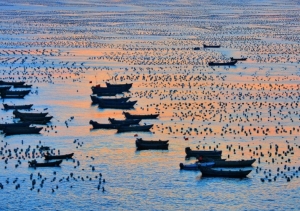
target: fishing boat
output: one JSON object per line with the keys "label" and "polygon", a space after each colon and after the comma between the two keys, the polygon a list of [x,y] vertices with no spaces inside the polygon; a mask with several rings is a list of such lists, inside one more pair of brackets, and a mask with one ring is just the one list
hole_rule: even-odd
{"label": "fishing boat", "polygon": [[159,115],[160,114],[155,114],[139,115],[133,115],[128,112],[123,112],[124,116],[125,114],[126,119],[154,119],[158,117]]}
{"label": "fishing boat", "polygon": [[209,62],[208,65],[211,66],[229,66],[227,65],[231,66],[229,65],[235,65],[237,62],[237,60],[233,60],[235,61],[227,62],[220,63],[218,62]]}
{"label": "fishing boat", "polygon": [[108,118],[108,120],[109,120],[111,124],[121,125],[126,126],[134,124],[139,124],[142,119],[130,119],[120,120],[116,120],[113,118]]}
{"label": "fishing boat", "polygon": [[44,117],[48,114],[47,112],[43,113],[42,112],[40,113],[35,113],[21,112],[17,111],[19,110],[14,110],[13,113],[15,116],[16,117],[20,118],[21,117]]}
{"label": "fishing boat", "polygon": [[100,108],[104,108],[121,109],[130,109],[134,108],[134,105],[138,102],[136,101],[121,102],[117,103],[110,103],[99,101],[98,103],[98,107]]}
{"label": "fishing boat", "polygon": [[48,154],[44,155],[45,159],[46,160],[61,159],[71,159],[74,154],[75,153],[69,153],[71,154],[59,155],[46,155]]}
{"label": "fishing boat", "polygon": [[205,163],[201,163],[185,164],[181,163],[179,164],[180,168],[180,170],[198,170],[199,172],[199,168],[200,166],[205,167],[211,167],[216,163],[212,162],[207,162]]}
{"label": "fishing boat", "polygon": [[0,80],[0,85],[13,85],[11,86],[18,85],[23,85],[26,83],[24,82],[12,82]]}
{"label": "fishing boat", "polygon": [[21,105],[13,105],[3,104],[4,109],[6,110],[15,109],[15,110],[18,109],[32,109],[30,108],[34,105],[33,104]]}
{"label": "fishing boat", "polygon": [[39,134],[39,132],[44,128],[42,127],[7,127],[3,129],[3,134],[4,132],[7,137],[7,135],[11,135],[28,134]]}
{"label": "fishing boat", "polygon": [[1,98],[4,99],[20,99],[24,98],[26,94],[8,94],[10,95],[2,93],[1,94]]}
{"label": "fishing boat", "polygon": [[[249,160],[245,160],[229,161],[226,160],[224,161],[217,160],[213,162],[215,163],[213,167],[217,167],[230,168],[245,167],[249,167],[253,165],[252,164],[256,161],[256,159],[253,159]],[[206,162],[202,162],[200,163],[204,163]]]}
{"label": "fishing boat", "polygon": [[41,125],[45,125],[50,122],[49,118],[39,118],[41,117],[35,118],[25,118],[27,117],[21,119],[24,119],[20,122],[24,123],[35,124]]}
{"label": "fishing boat", "polygon": [[106,86],[109,88],[115,88],[124,90],[124,92],[130,91],[128,90],[132,87],[132,83],[126,84],[128,83],[124,84],[112,84],[108,82],[106,82]]}
{"label": "fishing boat", "polygon": [[145,132],[149,131],[153,126],[153,124],[149,125],[136,125],[122,126],[118,127],[118,131],[117,131],[118,133],[123,132],[135,132],[133,131]]}
{"label": "fishing boat", "polygon": [[102,124],[92,120],[90,120],[89,123],[90,124],[93,126],[93,129],[117,129],[118,127],[118,125],[112,124]]}
{"label": "fishing boat", "polygon": [[222,46],[218,45],[209,45],[203,44],[203,47],[206,48],[219,48]]}
{"label": "fishing boat", "polygon": [[17,118],[19,118],[24,122],[42,122],[40,123],[45,122],[49,122],[53,117],[54,116],[39,117],[23,116],[19,117]]}
{"label": "fishing boat", "polygon": [[92,102],[93,103],[98,104],[96,103],[102,102],[107,103],[105,102],[110,103],[118,103],[127,102],[130,98],[130,97],[114,98],[101,98],[97,96],[91,95],[90,95]]}
{"label": "fishing boat", "polygon": [[32,168],[41,167],[56,167],[60,166],[60,165],[62,162],[62,160],[51,162],[38,163],[36,160],[31,160],[33,161],[28,161],[29,165],[29,167],[34,167]]}
{"label": "fishing boat", "polygon": [[15,88],[31,88],[32,86],[33,85],[29,85],[23,84],[24,85],[16,84],[12,86]]}
{"label": "fishing boat", "polygon": [[93,94],[97,94],[99,96],[113,96],[117,94],[121,94],[125,91],[123,89],[119,88],[113,88],[103,87],[97,86],[93,86],[91,87],[92,91]]}
{"label": "fishing boat", "polygon": [[15,91],[6,90],[2,90],[1,93],[1,94],[6,95],[25,95],[29,94],[31,90],[27,90]]}
{"label": "fishing boat", "polygon": [[0,124],[0,130],[2,130],[6,128],[21,127],[29,127],[30,125],[30,123],[3,123],[5,124]]}
{"label": "fishing boat", "polygon": [[246,58],[236,58],[230,57],[231,61],[246,61],[248,59]]}
{"label": "fishing boat", "polygon": [[163,149],[167,150],[169,145],[169,143],[168,145],[169,140],[163,141],[160,140],[156,141],[150,140],[152,141],[148,140],[150,141],[146,140],[141,139],[143,138],[137,138],[136,141],[136,146],[138,150],[142,150],[155,149]]}
{"label": "fishing boat", "polygon": [[222,177],[239,178],[243,178],[247,176],[252,170],[239,170],[237,171],[219,169],[221,170],[212,169],[211,167],[205,167],[199,166],[199,168],[201,172],[203,177]]}
{"label": "fishing boat", "polygon": [[12,87],[10,86],[0,86],[0,92],[8,90]]}
{"label": "fishing boat", "polygon": [[191,148],[190,147],[186,147],[185,150],[187,157],[197,157],[195,158],[202,157],[213,157],[220,158],[222,154],[222,151],[214,150],[191,150]]}

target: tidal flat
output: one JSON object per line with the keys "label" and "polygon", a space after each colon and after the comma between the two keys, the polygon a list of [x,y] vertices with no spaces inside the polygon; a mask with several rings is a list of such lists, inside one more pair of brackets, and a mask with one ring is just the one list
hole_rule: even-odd
{"label": "tidal flat", "polygon": [[[33,104],[31,112],[48,112],[53,118],[47,124],[33,124],[43,128],[39,134],[11,135],[0,134],[0,210],[200,210],[299,210],[300,172],[300,111],[300,50],[299,1],[239,1],[235,0],[173,1],[167,0],[155,1],[76,1],[22,0],[6,1],[0,0],[0,81],[23,81],[31,86],[29,94],[22,99],[2,99],[3,104],[18,105]],[[195,163],[195,158],[186,159],[185,147],[204,150],[222,150],[222,158],[229,160],[256,159],[248,176],[242,179],[202,177],[201,172],[180,170],[179,164]],[[91,102],[92,86],[105,86],[106,81],[115,84],[132,83],[132,89],[116,97],[130,97],[130,101],[137,101],[133,109],[102,109]],[[158,119],[143,119],[140,124],[154,124],[149,132],[118,133],[114,130],[93,129],[89,122],[109,123],[108,118],[124,119],[123,110],[132,114],[159,114]],[[28,161],[35,159],[39,162],[44,162],[42,146],[50,146],[52,155],[74,153],[73,159],[63,160],[60,167],[28,168]],[[135,143],[137,137],[147,140],[169,140],[169,150],[137,150]],[[4,110],[1,104],[0,117],[2,123],[20,122],[19,118],[14,118],[13,110]],[[233,65],[208,66],[209,62],[230,62],[232,58],[248,58]],[[218,48],[204,48],[204,45],[221,46]]]}

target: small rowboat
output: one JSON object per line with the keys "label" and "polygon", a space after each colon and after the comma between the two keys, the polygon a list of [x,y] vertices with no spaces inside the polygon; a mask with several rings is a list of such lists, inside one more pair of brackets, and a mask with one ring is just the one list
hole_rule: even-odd
{"label": "small rowboat", "polygon": [[127,102],[130,98],[130,97],[114,98],[102,98],[97,96],[91,95],[90,96],[93,104],[94,103],[100,103],[98,102],[102,103],[100,102],[109,103],[118,103]]}
{"label": "small rowboat", "polygon": [[90,123],[93,127],[93,129],[118,129],[116,128],[120,125],[111,124],[107,124],[105,123],[103,124],[99,123],[96,121],[90,120],[89,125]]}
{"label": "small rowboat", "polygon": [[28,161],[29,165],[29,167],[34,167],[32,168],[41,167],[56,167],[60,166],[60,165],[62,162],[62,160],[51,162],[39,163],[35,160],[31,160],[33,161]]}
{"label": "small rowboat", "polygon": [[124,90],[125,92],[129,90],[132,86],[132,83],[126,84],[128,83],[124,84],[112,84],[108,82],[106,82],[106,86],[109,88],[115,88]]}
{"label": "small rowboat", "polygon": [[235,65],[237,62],[237,60],[233,60],[235,61],[221,63],[215,62],[209,62],[208,65],[211,66],[226,66],[230,65],[228,66]]}
{"label": "small rowboat", "polygon": [[216,158],[220,158],[222,154],[222,151],[218,150],[191,150],[191,148],[190,147],[186,147],[185,150],[187,157],[197,157],[195,158],[202,157],[206,158],[209,157]]}
{"label": "small rowboat", "polygon": [[203,177],[222,177],[239,178],[243,178],[247,176],[252,170],[240,170],[236,171],[226,170],[216,170],[209,167],[205,167],[199,166],[199,168],[201,172]]}
{"label": "small rowboat", "polygon": [[179,164],[180,168],[180,170],[198,170],[199,172],[199,168],[200,166],[205,167],[211,167],[216,163],[212,162],[207,162],[205,163],[201,163],[185,164],[181,163]]}
{"label": "small rowboat", "polygon": [[32,124],[34,124],[33,122],[42,123],[46,123],[50,121],[53,117],[54,116],[39,117],[31,117],[26,116],[22,117],[18,117],[24,122],[32,122]]}
{"label": "small rowboat", "polygon": [[33,86],[31,85],[27,85],[23,84],[23,85],[16,84],[12,86],[15,88],[30,88]]}
{"label": "small rowboat", "polygon": [[45,155],[44,158],[45,156],[45,160],[61,159],[71,159],[74,154],[75,153],[69,153],[71,154],[59,155]]}
{"label": "small rowboat", "polygon": [[149,125],[138,125],[122,126],[118,127],[118,131],[117,131],[118,133],[123,132],[135,132],[133,131],[145,132],[149,131],[153,126],[153,124]]}
{"label": "small rowboat", "polygon": [[130,109],[134,108],[134,104],[135,105],[137,101],[120,102],[118,103],[109,103],[101,101],[99,101],[98,104],[99,106],[97,107],[102,108],[121,109]]}
{"label": "small rowboat", "polygon": [[31,123],[26,123],[20,122],[22,123],[8,123],[0,124],[0,130],[4,130],[6,128],[22,127],[29,127]]}
{"label": "small rowboat", "polygon": [[21,112],[17,111],[19,110],[14,110],[13,113],[15,116],[19,118],[24,117],[44,117],[49,113],[45,112],[47,113],[35,113]]}
{"label": "small rowboat", "polygon": [[42,127],[8,127],[3,129],[3,134],[4,132],[7,137],[7,135],[11,135],[28,134],[39,134],[39,132],[44,128]]}
{"label": "small rowboat", "polygon": [[13,105],[3,104],[3,106],[5,110],[14,109],[32,109],[30,108],[34,105],[33,104],[21,105]]}
{"label": "small rowboat", "polygon": [[0,80],[0,85],[14,85],[12,86],[17,85],[23,85],[26,83],[24,82],[12,82],[4,81]]}
{"label": "small rowboat", "polygon": [[159,115],[160,114],[155,114],[139,115],[133,115],[127,112],[123,112],[124,116],[125,114],[126,119],[154,119],[158,117]]}
{"label": "small rowboat", "polygon": [[114,124],[119,125],[126,126],[134,124],[139,124],[141,120],[142,119],[130,119],[120,120],[116,120],[113,118],[108,118],[108,120],[112,123],[110,124]]}
{"label": "small rowboat", "polygon": [[155,149],[163,149],[167,150],[169,145],[169,143],[168,145],[169,140],[163,141],[160,140],[156,141],[150,141],[142,140],[141,138],[137,138],[136,141],[136,146],[138,150],[142,150]]}
{"label": "small rowboat", "polygon": [[[231,161],[214,161],[215,163],[213,167],[218,167],[229,168],[246,167],[250,167],[256,160],[257,159],[253,159],[249,160],[245,160]],[[206,162],[202,162],[200,163],[204,163]]]}

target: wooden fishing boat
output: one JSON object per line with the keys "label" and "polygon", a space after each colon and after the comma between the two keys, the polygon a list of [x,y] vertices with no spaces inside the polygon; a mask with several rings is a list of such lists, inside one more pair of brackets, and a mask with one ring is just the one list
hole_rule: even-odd
{"label": "wooden fishing boat", "polygon": [[26,83],[24,82],[12,82],[0,80],[0,85],[14,85],[12,86],[17,85],[23,85]]}
{"label": "wooden fishing boat", "polygon": [[103,102],[99,101],[98,103],[98,107],[100,108],[104,108],[121,109],[130,109],[134,108],[134,105],[138,102],[136,101],[121,102],[117,103],[111,103]]}
{"label": "wooden fishing boat", "polygon": [[197,158],[201,156],[202,157],[217,157],[215,158],[221,157],[222,153],[222,151],[214,150],[191,150],[191,148],[190,147],[186,147],[185,150],[187,157],[195,157]]}
{"label": "wooden fishing boat", "polygon": [[21,112],[17,111],[19,110],[14,110],[13,113],[15,116],[16,117],[20,118],[21,117],[44,117],[48,114],[47,112],[43,113],[42,112],[40,113],[35,113]]}
{"label": "wooden fishing boat", "polygon": [[150,141],[144,140],[141,138],[137,138],[136,141],[136,146],[138,150],[142,150],[155,149],[167,150],[169,145],[169,143],[168,145],[169,140],[163,141],[160,140],[156,141],[151,141],[153,140]]}
{"label": "wooden fishing boat", "polygon": [[34,105],[33,104],[21,105],[13,105],[3,104],[3,106],[5,110],[13,109],[17,110],[15,109],[32,109],[30,108]]}
{"label": "wooden fishing boat", "polygon": [[6,90],[2,90],[1,93],[1,94],[6,95],[25,95],[29,94],[31,90],[27,90],[15,91]]}
{"label": "wooden fishing boat", "polygon": [[118,131],[117,131],[118,133],[123,132],[135,132],[133,131],[145,132],[149,131],[153,126],[153,124],[149,125],[136,125],[122,126],[118,127]]}
{"label": "wooden fishing boat", "polygon": [[2,130],[6,128],[21,127],[29,127],[30,125],[30,123],[3,123],[5,124],[0,124],[0,130]]}
{"label": "wooden fishing boat", "polygon": [[99,96],[113,96],[117,94],[122,94],[124,92],[123,89],[115,88],[102,87],[98,86],[93,86],[91,87],[92,91],[93,94],[97,94]]}
{"label": "wooden fishing boat", "polygon": [[50,122],[49,118],[45,119],[35,118],[30,118],[30,121],[29,119],[25,117],[26,118],[22,118],[22,119],[26,119],[27,120],[23,120],[20,122],[25,123],[34,124],[41,125],[45,125]]}
{"label": "wooden fishing boat", "polygon": [[24,85],[16,84],[12,86],[15,88],[31,88],[32,86],[33,85],[29,85],[23,84]]}
{"label": "wooden fishing boat", "polygon": [[5,135],[10,135],[27,134],[39,134],[39,132],[44,128],[42,127],[7,127],[3,129],[3,133],[5,133]]}
{"label": "wooden fishing boat", "polygon": [[113,118],[108,118],[108,120],[109,120],[111,124],[122,125],[122,126],[126,126],[134,124],[139,124],[142,119],[130,119],[120,120],[116,120]]}
{"label": "wooden fishing boat", "polygon": [[236,58],[230,57],[231,61],[246,61],[248,59],[246,58]]}
{"label": "wooden fishing boat", "polygon": [[128,83],[124,84],[112,84],[108,82],[106,82],[106,86],[109,88],[116,88],[124,90],[124,92],[130,91],[128,90],[132,87],[132,83],[126,84]]}
{"label": "wooden fishing boat", "polygon": [[203,47],[206,48],[219,48],[222,46],[218,45],[209,45],[203,44]]}
{"label": "wooden fishing boat", "polygon": [[130,98],[130,97],[114,98],[101,98],[97,96],[91,95],[90,96],[93,104],[94,102],[95,104],[100,102],[109,103],[120,103],[128,101]]}
{"label": "wooden fishing boat", "polygon": [[28,161],[29,165],[29,167],[35,167],[33,168],[40,167],[56,167],[60,166],[60,165],[62,162],[62,160],[51,162],[38,163],[36,160],[31,160],[33,161]]}
{"label": "wooden fishing boat", "polygon": [[111,124],[102,124],[92,120],[90,120],[89,123],[90,124],[93,126],[93,129],[117,129],[119,125]]}
{"label": "wooden fishing boat", "polygon": [[[243,167],[250,167],[256,160],[257,159],[252,159],[250,160],[246,160],[230,161],[214,161],[214,163],[215,163],[213,167],[222,167],[226,168],[226,167],[230,168]],[[203,163],[205,163],[204,161]]]}
{"label": "wooden fishing boat", "polygon": [[125,114],[126,119],[154,119],[158,117],[159,115],[160,114],[155,114],[139,115],[133,115],[127,112],[123,112],[124,116]]}
{"label": "wooden fishing boat", "polygon": [[49,122],[53,117],[54,116],[39,117],[23,116],[19,117],[17,118],[19,118],[24,122]]}
{"label": "wooden fishing boat", "polygon": [[209,62],[208,65],[211,66],[229,66],[227,65],[231,66],[229,65],[235,65],[237,62],[237,60],[233,60],[235,61],[221,63],[217,62]]}
{"label": "wooden fishing boat", "polygon": [[211,167],[216,163],[212,162],[208,162],[204,163],[200,163],[186,164],[181,163],[179,164],[180,168],[180,170],[195,170],[199,171],[199,169],[200,171],[199,166],[206,167]]}
{"label": "wooden fishing boat", "polygon": [[0,92],[8,90],[12,87],[10,86],[0,86]]}
{"label": "wooden fishing boat", "polygon": [[26,94],[15,94],[13,95],[9,94],[11,95],[1,93],[1,98],[4,99],[20,99],[24,98]]}
{"label": "wooden fishing boat", "polygon": [[71,159],[74,154],[75,153],[69,153],[71,154],[59,155],[46,155],[48,154],[44,155],[45,159],[46,160],[61,159]]}
{"label": "wooden fishing boat", "polygon": [[247,176],[252,170],[237,170],[239,171],[226,170],[220,169],[222,170],[216,170],[209,167],[205,167],[199,166],[199,168],[201,172],[203,177],[222,177],[239,178],[243,178]]}

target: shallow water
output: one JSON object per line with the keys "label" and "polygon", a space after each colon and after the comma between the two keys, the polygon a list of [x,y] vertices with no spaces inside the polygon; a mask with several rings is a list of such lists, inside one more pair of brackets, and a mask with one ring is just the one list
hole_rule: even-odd
{"label": "shallow water", "polygon": [[[1,2],[0,47],[0,77],[4,80],[25,80],[27,84],[33,84],[32,92],[23,99],[8,99],[4,103],[27,104],[32,103],[36,111],[47,111],[54,118],[39,135],[1,136],[0,147],[4,147],[1,157],[7,157],[6,149],[24,149],[21,156],[30,144],[30,152],[38,145],[51,146],[56,154],[75,152],[74,160],[63,161],[60,168],[28,169],[27,158],[18,163],[14,152],[6,165],[3,158],[0,163],[0,182],[5,186],[0,191],[1,198],[0,210],[197,210],[298,210],[299,192],[299,107],[299,35],[297,30],[299,18],[295,8],[299,7],[297,0],[284,5],[279,1],[250,1],[243,3],[239,1],[154,1],[150,2],[132,1],[89,1],[85,2],[69,1],[32,1]],[[107,123],[108,117],[123,118],[122,110],[112,109],[101,109],[90,103],[91,86],[99,83],[103,86],[105,81],[116,83],[134,83],[131,92],[124,95],[138,101],[131,113],[161,113],[157,120],[144,120],[140,123],[155,124],[149,133],[118,133],[114,130],[91,130],[90,120]],[[203,178],[199,171],[179,171],[179,163],[192,163],[195,159],[185,160],[184,148],[190,146],[193,150],[197,147],[223,150],[223,158],[234,159],[256,159],[251,172],[246,179]],[[169,151],[136,151],[134,134],[145,139],[170,140]],[[227,61],[232,57],[248,57],[247,62],[240,62],[234,67],[209,67],[205,64],[210,61]],[[12,118],[12,111],[1,110],[0,115],[4,122],[19,121]],[[221,44],[221,49],[202,49],[202,43]],[[105,180],[98,191],[99,172]],[[42,188],[38,172],[46,179]],[[37,182],[33,190],[30,173]],[[275,155],[275,144],[279,145],[279,155]],[[193,47],[200,47],[200,51],[193,51]],[[74,179],[65,179],[74,173]],[[292,178],[289,183],[286,177]]]}

